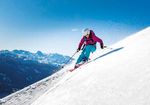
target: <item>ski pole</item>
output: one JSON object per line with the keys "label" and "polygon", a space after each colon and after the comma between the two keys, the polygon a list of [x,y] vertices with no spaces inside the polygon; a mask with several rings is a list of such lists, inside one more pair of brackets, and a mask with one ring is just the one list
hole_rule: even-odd
{"label": "ski pole", "polygon": [[77,50],[65,63],[62,67],[63,69],[64,67],[64,66],[68,64],[73,57],[74,57],[77,52]]}
{"label": "ski pole", "polygon": [[106,46],[103,47],[111,50],[113,49],[113,48]]}

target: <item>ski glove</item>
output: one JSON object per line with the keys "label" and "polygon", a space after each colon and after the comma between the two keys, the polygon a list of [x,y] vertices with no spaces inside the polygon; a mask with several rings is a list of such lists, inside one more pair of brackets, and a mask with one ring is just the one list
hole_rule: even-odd
{"label": "ski glove", "polygon": [[100,44],[102,50],[103,48],[104,50],[104,45],[102,44]]}
{"label": "ski glove", "polygon": [[76,52],[79,52],[80,51],[79,47]]}

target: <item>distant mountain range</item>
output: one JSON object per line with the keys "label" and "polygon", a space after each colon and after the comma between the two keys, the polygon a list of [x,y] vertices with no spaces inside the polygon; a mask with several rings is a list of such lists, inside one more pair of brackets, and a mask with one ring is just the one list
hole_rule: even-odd
{"label": "distant mountain range", "polygon": [[16,50],[10,51],[6,50],[2,50],[1,52],[0,50],[0,98],[5,96],[13,92],[23,88],[29,85],[46,77],[51,75],[55,72],[59,70],[61,66],[71,58],[68,56],[64,56],[60,54],[45,54],[40,51],[35,52],[37,53],[32,53],[28,51],[20,50]]}

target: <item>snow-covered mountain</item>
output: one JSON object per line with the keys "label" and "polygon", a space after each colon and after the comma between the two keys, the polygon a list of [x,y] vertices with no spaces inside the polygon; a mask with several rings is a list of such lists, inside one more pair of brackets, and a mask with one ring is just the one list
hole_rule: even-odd
{"label": "snow-covered mountain", "polygon": [[[5,98],[0,101],[4,101],[2,105],[61,105],[150,105],[150,55],[150,27],[145,29],[128,37],[121,41],[111,46],[113,49],[98,50],[93,54],[91,56],[91,62],[84,65],[72,72],[64,72],[73,67],[74,63],[71,65],[61,70],[63,72],[58,72],[57,74],[60,79],[56,79],[57,83],[55,80],[51,80],[52,77],[49,77],[46,79],[31,86],[35,88],[28,88],[30,95],[23,94],[25,90],[21,92]],[[29,102],[21,101],[15,101],[18,100],[23,100],[28,98],[26,97],[31,98]],[[38,94],[39,99],[37,97],[33,99],[31,97],[37,96],[34,94]],[[51,81],[56,82],[53,84],[47,84]],[[44,88],[46,92],[41,92]],[[64,75],[58,75],[62,73]],[[38,84],[44,84],[39,86]],[[34,93],[32,95],[31,91]]]}
{"label": "snow-covered mountain", "polygon": [[4,51],[0,51],[0,98],[12,93],[21,89],[29,85],[33,84],[33,83],[42,79],[46,77],[51,75],[60,69],[60,66],[64,64],[70,58],[69,56],[65,56],[58,54],[43,54],[43,53],[39,51],[36,53],[32,53],[28,51],[20,50],[12,50],[14,51],[2,50]]}
{"label": "snow-covered mountain", "polygon": [[51,64],[58,66],[64,65],[68,60],[70,57],[68,56],[62,55],[57,53],[53,53],[47,54],[40,52],[42,51],[37,51],[36,53],[32,53],[28,51],[22,50],[15,50],[11,51],[5,50],[1,50],[3,51],[0,51],[1,56],[3,54],[4,56],[4,53],[7,57],[7,55],[16,56],[17,58],[21,58],[25,60],[29,60],[36,61],[40,63]]}

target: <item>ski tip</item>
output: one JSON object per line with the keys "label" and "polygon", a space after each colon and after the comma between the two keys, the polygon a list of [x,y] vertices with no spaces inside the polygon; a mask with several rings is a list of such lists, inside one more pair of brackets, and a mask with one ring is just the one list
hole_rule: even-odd
{"label": "ski tip", "polygon": [[71,69],[67,71],[72,72],[76,69]]}

